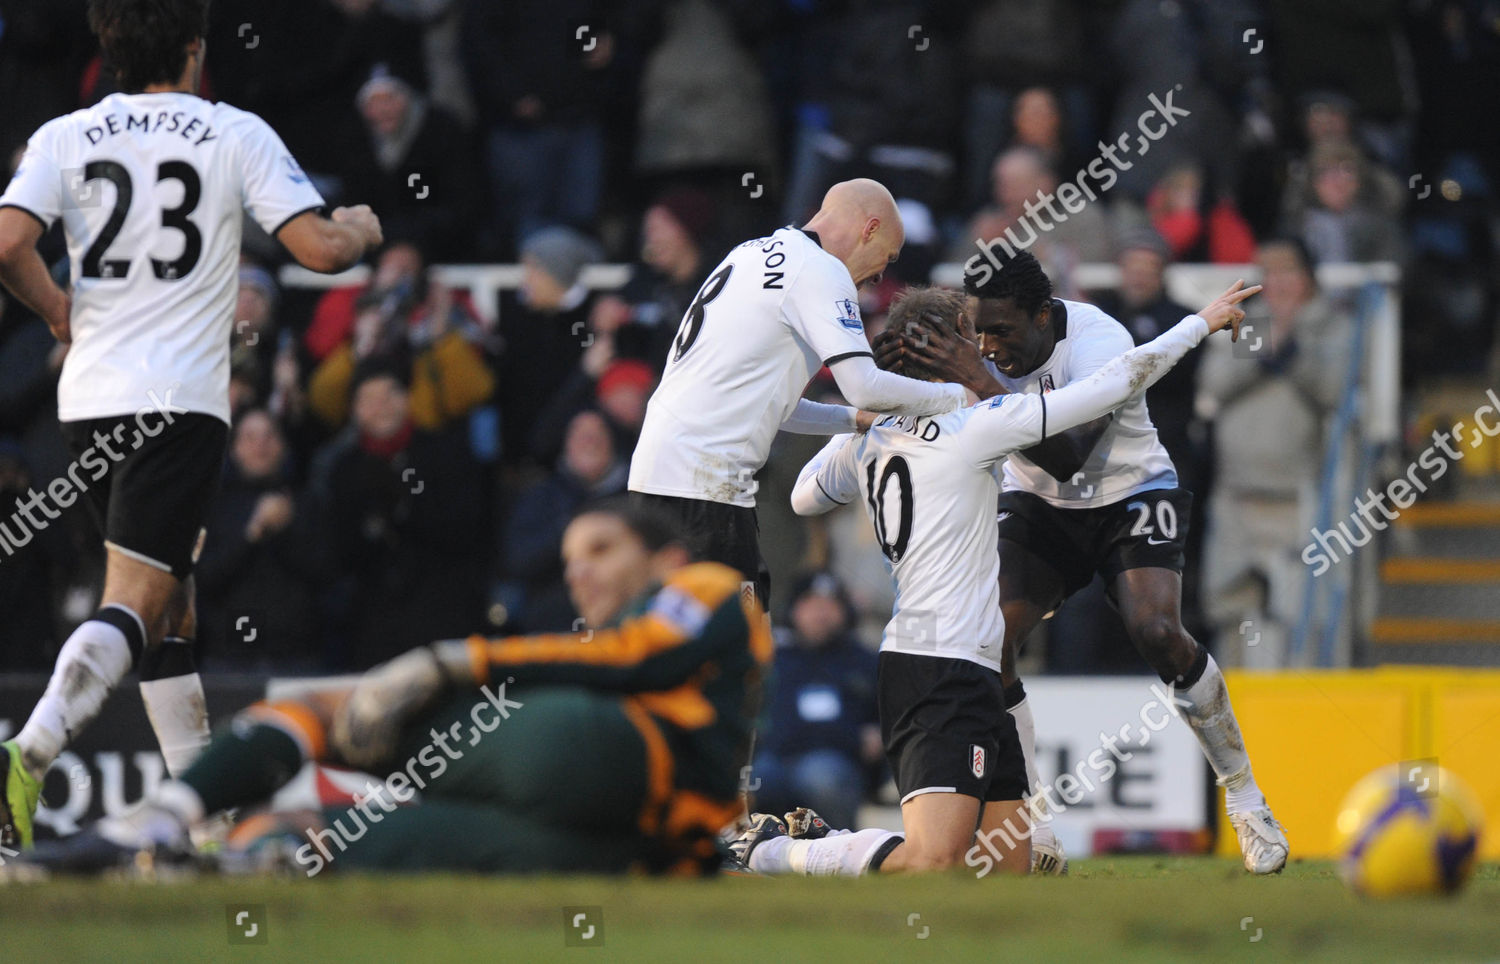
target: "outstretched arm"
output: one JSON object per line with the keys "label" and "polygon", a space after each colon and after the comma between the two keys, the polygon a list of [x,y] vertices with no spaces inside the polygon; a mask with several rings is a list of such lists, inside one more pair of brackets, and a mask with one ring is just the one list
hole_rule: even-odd
{"label": "outstretched arm", "polygon": [[995,461],[1010,452],[1036,444],[1051,435],[1099,418],[1154,384],[1208,334],[1232,326],[1234,338],[1245,313],[1237,305],[1260,290],[1259,285],[1246,289],[1241,280],[1198,314],[1187,316],[1171,329],[1150,342],[1125,352],[1093,375],[1044,396],[1001,396],[969,423],[979,436],[977,449],[986,461]]}

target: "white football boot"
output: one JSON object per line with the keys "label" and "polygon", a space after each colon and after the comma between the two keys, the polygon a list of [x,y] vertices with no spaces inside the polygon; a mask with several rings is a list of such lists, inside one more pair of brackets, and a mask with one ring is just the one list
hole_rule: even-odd
{"label": "white football boot", "polygon": [[1230,813],[1229,819],[1237,834],[1244,865],[1250,872],[1260,875],[1279,873],[1284,867],[1288,857],[1289,845],[1284,829],[1274,817],[1269,807],[1263,806],[1252,810]]}

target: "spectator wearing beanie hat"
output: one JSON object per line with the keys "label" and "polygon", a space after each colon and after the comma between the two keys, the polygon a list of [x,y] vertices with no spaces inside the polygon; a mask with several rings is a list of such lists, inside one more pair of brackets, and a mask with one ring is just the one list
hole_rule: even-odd
{"label": "spectator wearing beanie hat", "polygon": [[549,227],[531,234],[522,244],[523,281],[519,291],[501,296],[500,332],[506,348],[499,362],[498,402],[502,413],[502,461],[511,464],[529,460],[549,467],[556,456],[538,457],[530,445],[538,418],[577,367],[585,346],[595,343],[587,325],[594,298],[580,280],[585,268],[602,260],[603,252],[592,239],[568,227]]}
{"label": "spectator wearing beanie hat", "polygon": [[717,252],[711,239],[717,216],[713,200],[702,190],[679,186],[664,193],[646,209],[642,219],[640,259],[625,287],[599,298],[590,317],[595,337],[614,337],[618,355],[646,360],[659,375],[681,318],[703,282]]}

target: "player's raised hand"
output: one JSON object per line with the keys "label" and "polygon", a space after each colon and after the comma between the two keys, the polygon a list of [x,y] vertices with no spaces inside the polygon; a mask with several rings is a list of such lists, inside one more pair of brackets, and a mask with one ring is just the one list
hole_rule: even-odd
{"label": "player's raised hand", "polygon": [[330,216],[332,221],[353,227],[364,235],[367,248],[377,248],[383,241],[383,235],[379,219],[367,204],[336,208]]}
{"label": "player's raised hand", "polygon": [[1246,287],[1243,279],[1239,279],[1215,300],[1196,313],[1208,323],[1210,333],[1214,333],[1227,327],[1231,328],[1231,341],[1237,341],[1241,324],[1245,317],[1245,311],[1238,305],[1263,289],[1261,285]]}

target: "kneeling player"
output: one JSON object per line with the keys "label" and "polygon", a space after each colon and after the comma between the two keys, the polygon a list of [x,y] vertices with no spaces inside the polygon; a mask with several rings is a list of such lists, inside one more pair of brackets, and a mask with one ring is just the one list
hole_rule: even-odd
{"label": "kneeling player", "polygon": [[[285,702],[256,704],[238,715],[179,779],[165,782],[139,808],[33,854],[31,862],[61,870],[100,869],[128,862],[144,849],[163,855],[183,851],[188,826],[217,811],[266,800],[309,760],[346,764],[389,777],[387,795],[375,787],[355,809],[314,813],[298,827],[309,835],[294,857],[308,876],[326,866],[495,872],[708,872],[720,863],[716,835],[742,812],[737,790],[772,646],[760,608],[742,592],[739,573],[716,563],[691,563],[672,522],[619,499],[588,507],[572,520],[562,539],[566,577],[573,602],[593,629],[583,634],[443,641],[413,650],[365,674],[354,686]],[[397,807],[415,785],[422,787],[420,804]]]}
{"label": "kneeling player", "polygon": [[[881,645],[879,708],[887,753],[901,793],[904,836],[879,829],[793,840],[778,819],[758,814],[734,847],[749,869],[770,873],[844,874],[941,869],[958,866],[979,832],[1007,845],[998,855],[1001,870],[1024,874],[1030,867],[1029,829],[1024,814],[1027,784],[1014,717],[1004,709],[1000,656],[1006,630],[999,597],[998,533],[990,515],[999,491],[993,468],[1008,454],[1103,415],[1151,385],[1210,332],[1240,323],[1245,313],[1236,305],[1259,289],[1234,285],[1218,300],[1147,345],[1127,352],[1091,377],[1049,395],[1008,395],[932,418],[881,417],[864,436],[839,435],[804,468],[792,495],[793,508],[801,515],[819,514],[860,497],[894,573],[897,605]],[[911,293],[893,308],[892,321],[932,317],[955,331],[961,325],[962,295],[929,289]],[[909,360],[907,372],[934,377]]]}

